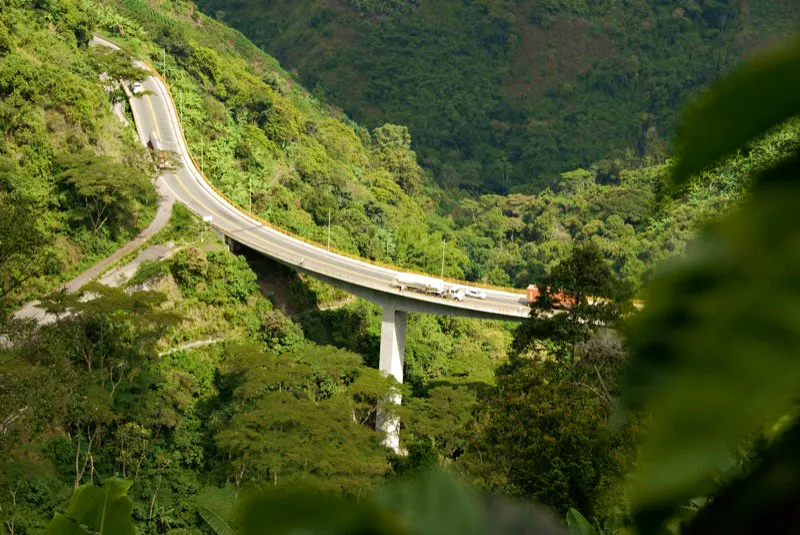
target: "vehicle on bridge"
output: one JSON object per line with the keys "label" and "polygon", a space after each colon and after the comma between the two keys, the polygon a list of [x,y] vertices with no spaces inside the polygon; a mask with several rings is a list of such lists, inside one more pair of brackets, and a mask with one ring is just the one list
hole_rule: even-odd
{"label": "vehicle on bridge", "polygon": [[[567,296],[562,292],[551,294],[552,300],[553,298],[552,306],[557,309],[562,308],[569,308],[574,303],[573,299]],[[535,285],[531,284],[526,288],[526,304],[530,306],[535,303],[540,293],[539,289]],[[590,298],[590,302],[592,302],[594,298]]]}
{"label": "vehicle on bridge", "polygon": [[483,291],[475,288],[465,288],[465,296],[468,297],[483,300],[487,298],[487,294]]}
{"label": "vehicle on bridge", "polygon": [[444,296],[448,291],[448,287],[442,280],[414,274],[403,273],[396,276],[393,281],[391,286],[397,288],[401,291],[408,289],[422,293],[439,296]]}
{"label": "vehicle on bridge", "polygon": [[398,288],[401,292],[407,289],[421,293],[452,299],[458,301],[463,301],[468,294],[465,288],[459,285],[446,283],[442,280],[420,275],[404,273],[396,276],[390,286]]}
{"label": "vehicle on bridge", "polygon": [[449,285],[447,288],[447,296],[455,300],[459,301],[463,301],[466,295],[465,288],[457,285]]}

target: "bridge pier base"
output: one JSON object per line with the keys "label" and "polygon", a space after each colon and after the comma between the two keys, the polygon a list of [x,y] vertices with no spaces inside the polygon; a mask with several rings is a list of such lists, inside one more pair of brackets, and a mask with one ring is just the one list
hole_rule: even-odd
{"label": "bridge pier base", "polygon": [[238,253],[241,248],[240,244],[232,238],[224,235],[222,235],[223,240],[230,252],[235,254]]}
{"label": "bridge pier base", "polygon": [[[407,311],[398,310],[388,305],[384,305],[381,332],[380,354],[379,369],[385,375],[391,375],[399,383],[403,383],[403,374],[404,352],[407,318]],[[399,439],[399,430],[400,422],[398,417],[379,407],[376,422],[377,429],[385,434],[382,444],[400,454]],[[391,404],[401,404],[401,395],[396,390],[388,395],[386,401]]]}

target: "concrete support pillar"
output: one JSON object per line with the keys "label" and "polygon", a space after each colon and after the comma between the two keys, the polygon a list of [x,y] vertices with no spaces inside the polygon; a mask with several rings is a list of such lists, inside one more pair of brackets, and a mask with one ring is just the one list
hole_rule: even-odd
{"label": "concrete support pillar", "polygon": [[[395,309],[389,306],[384,306],[382,319],[379,369],[386,375],[391,375],[399,383],[403,383],[403,374],[404,352],[407,318],[407,312]],[[383,444],[399,454],[399,418],[391,415],[379,407],[377,417],[377,429],[385,433]],[[387,402],[394,404],[400,404],[401,396],[399,392],[394,392],[388,395]]]}
{"label": "concrete support pillar", "polygon": [[228,248],[230,252],[235,254],[238,253],[241,247],[239,243],[234,240],[233,238],[226,235],[219,230],[215,229],[215,233],[223,240],[225,244]]}

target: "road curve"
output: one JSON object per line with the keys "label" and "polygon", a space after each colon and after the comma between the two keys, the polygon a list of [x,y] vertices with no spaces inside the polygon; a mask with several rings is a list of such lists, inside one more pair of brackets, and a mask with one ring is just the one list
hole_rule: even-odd
{"label": "road curve", "polygon": [[[487,295],[486,300],[466,299],[462,302],[406,291],[402,293],[390,286],[398,271],[364,262],[317,247],[264,224],[229,202],[212,187],[197,168],[189,154],[176,109],[165,84],[159,77],[152,75],[144,81],[145,93],[132,97],[130,102],[138,133],[144,144],[155,134],[166,150],[175,151],[182,166],[173,172],[161,175],[165,184],[174,196],[200,217],[209,218],[212,226],[230,238],[280,262],[325,279],[340,281],[348,285],[388,294],[398,304],[397,308],[415,311],[414,302],[429,307],[433,305],[455,315],[482,316],[520,321],[529,315],[523,294],[509,291],[483,290]],[[95,38],[100,44],[113,45],[99,38]]]}

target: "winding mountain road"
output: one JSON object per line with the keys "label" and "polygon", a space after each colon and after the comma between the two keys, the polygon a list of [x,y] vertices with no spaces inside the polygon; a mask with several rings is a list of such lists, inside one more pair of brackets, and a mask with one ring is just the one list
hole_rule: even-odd
{"label": "winding mountain road", "polygon": [[[146,91],[129,99],[140,139],[145,144],[155,135],[164,149],[176,152],[181,165],[178,169],[162,174],[163,183],[173,196],[229,239],[244,245],[273,259],[328,282],[353,293],[380,303],[390,303],[406,311],[438,313],[492,319],[521,320],[528,317],[529,311],[522,293],[511,291],[483,290],[487,295],[487,299],[467,299],[459,301],[407,291],[401,292],[390,285],[400,271],[386,268],[339,254],[296,238],[263,223],[232,204],[213,188],[197,168],[189,153],[175,105],[163,80],[154,74],[142,82]],[[110,42],[95,37],[96,44],[117,48]]]}

